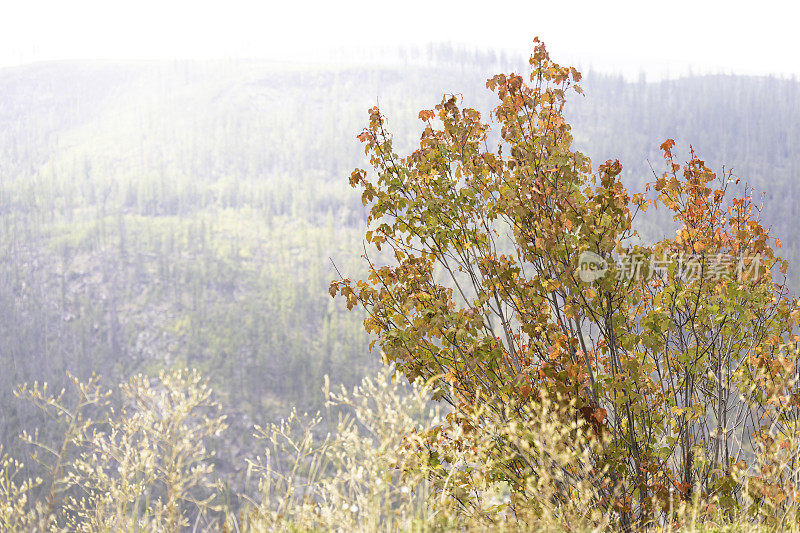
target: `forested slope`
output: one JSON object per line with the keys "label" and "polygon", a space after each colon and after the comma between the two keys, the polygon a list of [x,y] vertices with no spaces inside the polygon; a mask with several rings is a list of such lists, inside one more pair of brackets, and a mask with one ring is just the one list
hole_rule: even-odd
{"label": "forested slope", "polygon": [[[347,177],[354,166],[366,166],[356,136],[367,120],[366,110],[377,102],[389,118],[400,151],[411,147],[419,130],[418,110],[436,105],[444,92],[479,86],[489,75],[509,67],[494,56],[446,53],[403,64],[339,67],[301,66],[245,61],[149,63],[53,63],[0,70],[0,366],[0,441],[8,448],[30,412],[11,396],[18,383],[36,380],[63,383],[66,370],[84,378],[95,371],[115,381],[134,372],[194,365],[211,378],[224,403],[247,420],[273,418],[293,403],[309,409],[318,404],[321,375],[330,374],[333,382],[352,383],[377,362],[357,313],[348,313],[327,295],[328,282],[336,276],[331,259],[345,276],[360,276],[364,214],[358,194],[348,188]],[[727,76],[706,76],[651,83],[587,73],[584,98],[574,98],[569,112],[577,143],[598,163],[618,156],[632,190],[652,179],[648,159],[659,172],[658,145],[669,136],[687,151],[689,143],[714,167],[732,166],[739,177],[765,192],[765,215],[791,263],[800,264],[800,247],[791,239],[799,218],[794,207],[800,159],[792,148],[800,138],[800,84],[789,80]],[[465,102],[486,112],[494,105],[489,91],[461,95]],[[655,236],[664,226],[650,224],[644,232]],[[800,278],[790,270],[795,288]]]}

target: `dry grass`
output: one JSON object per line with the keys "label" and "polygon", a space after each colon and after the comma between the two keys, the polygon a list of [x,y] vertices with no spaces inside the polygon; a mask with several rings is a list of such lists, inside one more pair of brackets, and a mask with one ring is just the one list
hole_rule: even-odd
{"label": "dry grass", "polygon": [[[214,465],[211,444],[225,429],[224,418],[206,382],[194,371],[163,372],[156,381],[139,376],[112,392],[101,390],[95,379],[83,384],[75,380],[73,393],[53,395],[43,386],[21,388],[21,394],[63,425],[63,438],[57,446],[42,444],[35,432],[22,437],[39,448],[29,459],[42,466],[43,477],[30,478],[22,462],[0,453],[0,530],[5,531],[170,531],[199,530],[254,531],[422,531],[437,530],[492,531],[606,531],[620,527],[613,511],[600,511],[611,490],[602,482],[609,477],[591,461],[601,440],[589,437],[578,422],[563,423],[564,406],[544,399],[535,411],[450,413],[429,401],[432,390],[421,381],[406,387],[388,368],[351,391],[329,392],[326,412],[314,415],[294,414],[279,423],[256,428],[254,436],[262,445],[263,455],[249,461],[248,473],[258,481],[258,494],[241,497],[246,503],[238,509],[228,507]],[[695,497],[658,516],[652,531],[800,531],[798,472],[799,435],[785,432],[780,437],[762,442],[751,464],[739,473],[736,511],[720,511],[715,502]]]}

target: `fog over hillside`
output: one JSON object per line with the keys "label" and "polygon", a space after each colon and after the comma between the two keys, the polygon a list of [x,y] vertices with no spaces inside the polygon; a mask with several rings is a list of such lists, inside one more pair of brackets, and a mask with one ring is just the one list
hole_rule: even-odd
{"label": "fog over hillside", "polygon": [[[33,412],[12,397],[17,384],[35,380],[64,384],[66,370],[82,378],[96,372],[115,382],[137,372],[189,365],[200,368],[241,420],[274,419],[294,403],[307,410],[319,406],[322,375],[350,385],[379,363],[379,353],[370,351],[359,313],[348,312],[327,294],[328,283],[336,276],[331,259],[345,276],[362,276],[361,245],[365,211],[346,179],[354,166],[367,167],[357,135],[367,122],[367,109],[377,103],[388,118],[400,154],[413,147],[421,130],[418,110],[433,107],[445,93],[457,93],[464,103],[489,114],[496,97],[484,88],[486,78],[517,61],[494,54],[471,54],[442,49],[423,57],[412,51],[389,66],[370,64],[334,67],[240,60],[157,62],[55,62],[0,69],[0,365],[0,441],[9,449]],[[674,138],[685,160],[690,146],[716,170],[724,166],[764,193],[764,217],[784,243],[783,255],[800,265],[800,245],[789,238],[800,221],[795,206],[800,158],[794,148],[800,139],[800,82],[766,77],[702,76],[647,83],[585,71],[585,98],[572,94],[567,115],[572,121],[575,141],[597,164],[619,157],[629,189],[639,190],[664,168],[658,148],[665,138]],[[670,224],[652,223],[641,228],[648,237],[657,237]],[[793,287],[800,287],[797,269],[790,272]]]}

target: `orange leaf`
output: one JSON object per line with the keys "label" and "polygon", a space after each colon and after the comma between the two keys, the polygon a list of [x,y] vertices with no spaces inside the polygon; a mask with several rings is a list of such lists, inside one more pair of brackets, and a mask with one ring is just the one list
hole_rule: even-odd
{"label": "orange leaf", "polygon": [[672,157],[671,150],[675,145],[675,141],[672,139],[668,139],[665,141],[660,145],[660,149],[664,152],[666,157]]}

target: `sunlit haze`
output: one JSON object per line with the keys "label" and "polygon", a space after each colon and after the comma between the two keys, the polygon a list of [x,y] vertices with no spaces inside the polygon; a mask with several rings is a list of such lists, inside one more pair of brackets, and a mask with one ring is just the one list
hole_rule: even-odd
{"label": "sunlit haze", "polygon": [[153,59],[258,57],[288,61],[316,61],[329,57],[329,52],[446,42],[471,48],[528,52],[530,39],[539,34],[558,60],[633,77],[644,71],[650,79],[692,73],[775,74],[785,76],[800,75],[800,32],[796,32],[796,7],[788,2],[733,3],[729,2],[433,2],[416,0],[392,3],[357,0],[333,2],[168,1],[143,0],[135,2],[33,0],[24,2],[6,2],[0,10],[0,66],[13,66],[38,61],[69,59]]}

